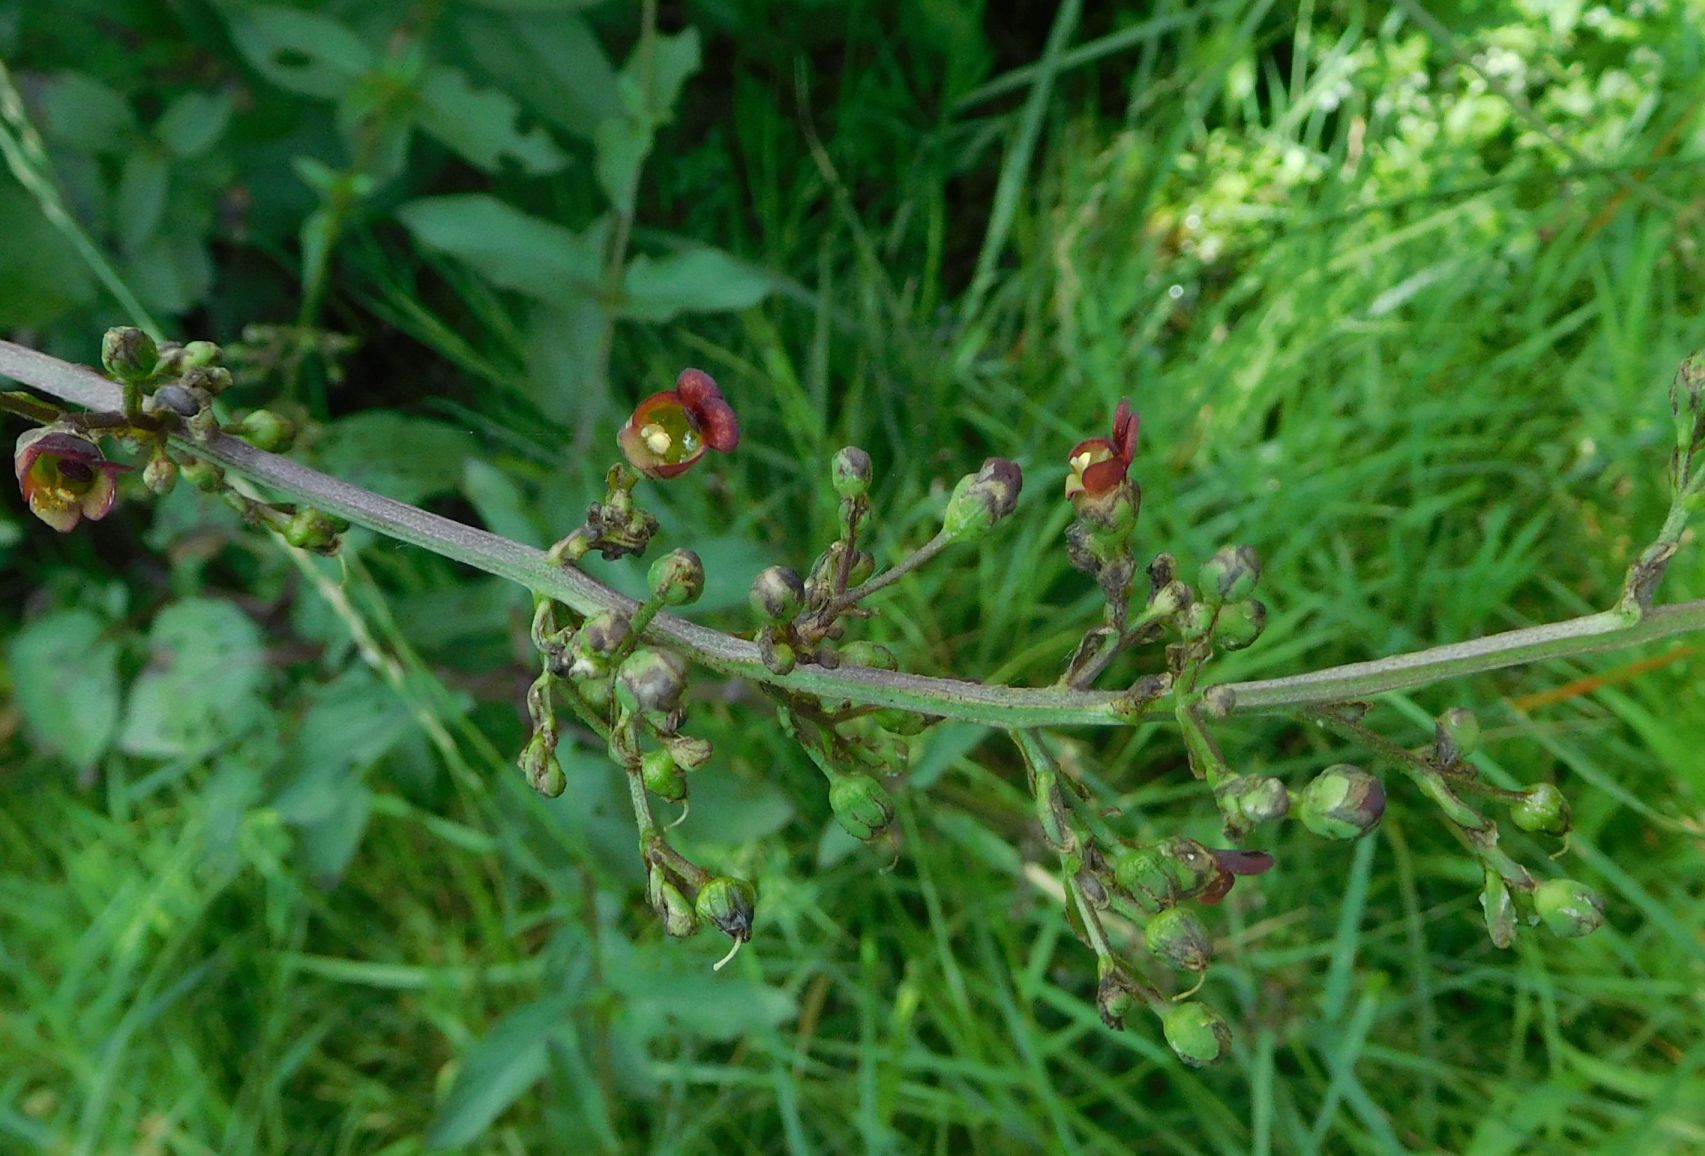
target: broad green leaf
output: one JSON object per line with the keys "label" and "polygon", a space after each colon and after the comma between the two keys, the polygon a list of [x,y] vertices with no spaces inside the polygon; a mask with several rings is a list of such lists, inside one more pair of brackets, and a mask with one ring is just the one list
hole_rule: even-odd
{"label": "broad green leaf", "polygon": [[478,453],[477,443],[467,433],[430,419],[387,411],[368,411],[335,421],[325,427],[318,447],[322,465],[333,476],[404,502],[417,503],[430,496],[454,491],[461,479],[464,461]]}
{"label": "broad green leaf", "polygon": [[124,97],[118,92],[90,76],[76,72],[62,72],[51,77],[40,92],[40,128],[45,137],[79,152],[90,153],[116,152],[128,148],[136,128],[135,117]]}
{"label": "broad green leaf", "polygon": [[544,537],[524,495],[512,478],[480,458],[470,458],[465,463],[462,490],[474,507],[487,529],[498,535],[533,546],[544,546]]}
{"label": "broad green leaf", "polygon": [[701,966],[688,970],[679,966],[674,953],[639,950],[608,937],[602,941],[605,951],[605,973],[611,986],[626,996],[627,1021],[640,1038],[677,1040],[684,1036],[730,1042],[749,1032],[770,1030],[792,1019],[797,1011],[794,998],[784,990]]}
{"label": "broad green leaf", "polygon": [[637,256],[629,266],[624,279],[623,316],[636,320],[658,322],[671,320],[682,312],[727,311],[744,309],[756,304],[777,287],[775,278],[763,269],[742,262],[723,251],[710,248],[692,248],[657,258]]}
{"label": "broad green leaf", "polygon": [[786,825],[794,816],[794,806],[786,793],[772,784],[728,773],[726,767],[718,767],[714,764],[691,778],[689,816],[679,829],[682,838],[699,842],[725,844],[747,844],[771,835]]}
{"label": "broad green leaf", "polygon": [[538,117],[582,139],[590,139],[598,123],[623,111],[617,91],[617,72],[583,19],[565,11],[507,15],[479,12],[461,13],[454,26],[460,43],[480,70]]}
{"label": "broad green leaf", "polygon": [[480,1138],[495,1119],[544,1075],[547,1069],[547,1044],[563,1019],[573,1008],[572,998],[558,994],[521,1007],[499,1021],[488,1036],[471,1047],[461,1059],[453,1081],[428,1130],[426,1141],[429,1148],[450,1148],[468,1144]]}
{"label": "broad green leaf", "polygon": [[298,831],[298,852],[311,878],[321,888],[331,888],[339,882],[358,849],[370,819],[372,807],[372,791],[358,779],[348,778],[340,784],[335,805],[314,821],[301,826]]}
{"label": "broad green leaf", "polygon": [[96,286],[80,257],[65,236],[48,222],[32,198],[5,178],[0,178],[0,221],[5,222],[5,243],[0,245],[0,331],[46,325],[93,300]]}
{"label": "broad green leaf", "polygon": [[632,215],[641,168],[652,147],[653,133],[627,116],[614,116],[600,122],[595,135],[595,170],[601,189],[618,213]]}
{"label": "broad green leaf", "polygon": [[265,655],[258,626],[231,603],[205,598],[192,598],[170,605],[157,615],[149,635],[150,665],[133,683],[118,744],[135,755],[193,758],[203,756],[255,724],[263,707],[259,694],[265,675]]}
{"label": "broad green leaf", "polygon": [[235,46],[263,76],[285,90],[333,100],[345,94],[375,63],[375,54],[361,38],[337,20],[323,14],[271,6],[260,6],[240,11],[231,18],[230,29]]}
{"label": "broad green leaf", "polygon": [[71,764],[83,768],[92,766],[109,745],[118,721],[120,702],[116,645],[105,637],[103,623],[88,611],[72,610],[48,615],[25,624],[11,643],[8,657],[17,705],[35,741],[58,752]]}
{"label": "broad green leaf", "polygon": [[175,98],[155,124],[154,133],[164,146],[179,158],[190,159],[205,155],[225,132],[234,108],[234,101],[229,92],[222,90],[214,93],[187,92]]}
{"label": "broad green leaf", "polygon": [[569,431],[601,429],[609,401],[607,378],[603,374],[597,350],[608,318],[601,302],[591,295],[575,295],[539,307],[525,337],[526,375],[516,383],[545,416],[564,425],[564,438],[573,437]]}
{"label": "broad green leaf", "polygon": [[525,213],[493,197],[481,193],[426,198],[402,206],[396,214],[421,245],[463,261],[498,287],[519,291],[549,301],[591,291],[600,282],[606,226],[602,222],[578,234],[561,225]]}
{"label": "broad green leaf", "polygon": [[169,170],[165,159],[154,148],[140,147],[132,150],[126,159],[121,173],[115,207],[118,238],[121,248],[127,252],[134,252],[143,247],[158,230],[164,214],[169,182]]}
{"label": "broad green leaf", "polygon": [[419,127],[480,168],[493,173],[512,166],[531,176],[560,170],[568,159],[544,130],[536,126],[522,132],[516,124],[520,110],[511,97],[496,89],[476,89],[462,72],[442,65],[428,70],[418,90],[413,116]]}
{"label": "broad green leaf", "polygon": [[624,64],[620,80],[624,103],[630,115],[640,123],[654,125],[668,121],[687,79],[699,70],[701,59],[700,39],[696,30],[690,28],[678,34],[657,36],[647,55],[643,46],[637,47]]}

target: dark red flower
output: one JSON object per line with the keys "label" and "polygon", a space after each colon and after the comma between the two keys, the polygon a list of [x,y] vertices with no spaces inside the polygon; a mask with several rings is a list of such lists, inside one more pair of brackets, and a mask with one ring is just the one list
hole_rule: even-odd
{"label": "dark red flower", "polygon": [[1274,857],[1266,852],[1237,850],[1209,850],[1216,867],[1214,875],[1197,897],[1203,904],[1218,904],[1231,889],[1237,877],[1259,875],[1271,869],[1275,862]]}
{"label": "dark red flower", "polygon": [[651,478],[671,478],[685,471],[701,458],[707,448],[731,452],[739,443],[739,421],[712,377],[701,370],[690,368],[680,373],[675,390],[659,392],[641,401],[618,434],[618,442],[630,464]]}
{"label": "dark red flower", "polygon": [[112,509],[117,496],[116,475],[129,468],[106,460],[97,443],[82,434],[55,425],[25,432],[17,441],[14,457],[15,473],[22,494],[33,514],[61,533],[71,531],[82,519],[100,520]]}
{"label": "dark red flower", "polygon": [[1125,480],[1136,449],[1140,420],[1127,398],[1122,398],[1116,408],[1111,437],[1095,437],[1080,442],[1069,453],[1070,472],[1067,479],[1065,494],[1068,499],[1080,493],[1099,495],[1112,490]]}

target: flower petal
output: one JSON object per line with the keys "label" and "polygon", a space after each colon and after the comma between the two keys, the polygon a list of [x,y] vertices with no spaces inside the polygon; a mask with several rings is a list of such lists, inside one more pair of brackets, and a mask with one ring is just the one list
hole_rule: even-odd
{"label": "flower petal", "polygon": [[1115,453],[1128,463],[1134,457],[1140,425],[1140,419],[1131,406],[1128,398],[1121,398],[1115,411],[1112,442],[1116,448]]}
{"label": "flower petal", "polygon": [[1083,490],[1091,494],[1100,494],[1110,491],[1125,480],[1130,464],[1128,460],[1114,457],[1089,465],[1082,473]]}

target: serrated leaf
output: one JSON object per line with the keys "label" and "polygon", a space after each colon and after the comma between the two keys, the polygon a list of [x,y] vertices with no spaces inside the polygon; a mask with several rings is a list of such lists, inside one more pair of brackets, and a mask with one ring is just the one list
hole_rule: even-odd
{"label": "serrated leaf", "polygon": [[600,282],[606,226],[602,221],[582,234],[523,212],[489,195],[465,194],[429,198],[408,203],[398,210],[397,216],[423,246],[462,260],[495,285],[554,302],[568,295],[592,292]]}
{"label": "serrated leaf", "polygon": [[212,148],[227,127],[234,108],[234,100],[228,91],[218,91],[213,93],[187,92],[176,97],[154,125],[155,137],[177,157],[187,159],[203,156]]}
{"label": "serrated leaf", "polygon": [[236,47],[257,71],[282,89],[332,100],[342,96],[375,65],[375,54],[357,34],[327,15],[273,6],[259,6],[240,11],[231,18],[230,31]]}
{"label": "serrated leaf", "polygon": [[554,172],[566,165],[567,157],[543,129],[535,126],[522,132],[516,123],[520,110],[511,97],[496,89],[476,89],[461,71],[445,66],[429,68],[419,88],[412,115],[420,128],[481,169],[495,173],[512,166],[531,176]]}
{"label": "serrated leaf", "polygon": [[150,665],[133,683],[118,743],[129,753],[160,757],[199,758],[253,726],[263,708],[258,695],[265,675],[264,652],[258,626],[232,604],[212,599],[192,598],[170,605],[158,614],[149,633]]}
{"label": "serrated leaf", "polygon": [[8,655],[16,702],[26,725],[39,746],[58,751],[69,763],[81,768],[91,767],[108,747],[119,719],[120,689],[117,671],[118,648],[104,636],[105,629],[100,620],[87,611],[73,610],[44,616],[27,623],[12,641]]}
{"label": "serrated leaf", "polygon": [[462,1056],[454,1079],[428,1130],[426,1141],[429,1148],[445,1148],[466,1145],[480,1138],[498,1117],[547,1072],[547,1044],[573,1006],[572,998],[559,994],[524,1006],[504,1017],[485,1038],[476,1043]]}
{"label": "serrated leaf", "polygon": [[731,311],[752,307],[777,288],[775,278],[765,270],[741,261],[723,251],[711,248],[694,248],[657,258],[639,256],[631,262],[624,277],[622,315],[631,319],[656,322],[667,321],[684,312]]}

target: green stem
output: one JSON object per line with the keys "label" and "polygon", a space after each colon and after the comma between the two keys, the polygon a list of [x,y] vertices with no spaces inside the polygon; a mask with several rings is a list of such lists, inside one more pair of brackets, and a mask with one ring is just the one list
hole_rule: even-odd
{"label": "green stem", "polygon": [[938,532],[935,536],[894,566],[857,587],[847,591],[835,600],[824,615],[830,618],[874,593],[892,584],[930,561],[945,549],[953,541],[943,532]]}
{"label": "green stem", "polygon": [[[1165,719],[1173,713],[1168,702],[1157,702],[1133,716],[1119,712],[1120,692],[1007,687],[851,666],[830,670],[806,663],[784,676],[766,669],[753,643],[661,613],[648,627],[647,637],[721,673],[775,686],[787,692],[888,707],[1005,729],[1075,725],[1118,726]],[[1356,700],[1537,661],[1574,657],[1705,630],[1705,599],[1655,608],[1635,622],[1613,611],[1290,677],[1228,684],[1235,696],[1234,714],[1284,713],[1335,702]],[[174,434],[173,443],[283,495],[391,537],[510,580],[586,615],[609,609],[632,615],[639,605],[574,567],[554,565],[544,552],[367,491],[222,434],[202,443]],[[0,341],[0,372],[60,400],[98,411],[115,411],[121,402],[119,387],[99,374],[9,342]]]}

